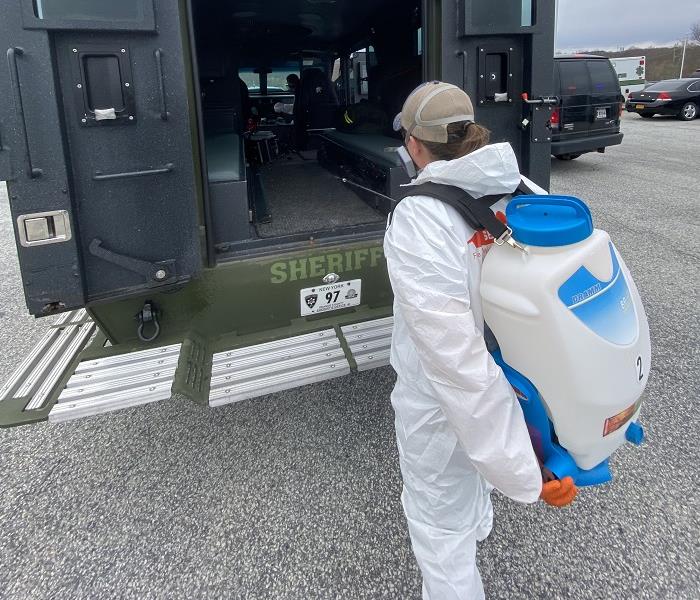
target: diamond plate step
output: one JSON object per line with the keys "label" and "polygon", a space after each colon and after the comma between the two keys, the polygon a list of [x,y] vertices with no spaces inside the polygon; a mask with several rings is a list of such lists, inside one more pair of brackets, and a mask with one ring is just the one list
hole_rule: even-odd
{"label": "diamond plate step", "polygon": [[81,362],[66,385],[49,415],[49,422],[62,422],[84,417],[142,405],[170,398],[172,386],[179,359],[181,343],[167,346]]}
{"label": "diamond plate step", "polygon": [[23,411],[38,411],[45,407],[51,394],[71,364],[90,339],[95,330],[95,324],[89,319],[85,309],[61,314],[51,326],[42,339],[28,355],[0,391],[0,402],[24,398],[29,399]]}
{"label": "diamond plate step", "polygon": [[346,340],[356,362],[358,371],[363,371],[388,365],[389,363],[391,343],[393,328],[393,316],[381,319],[348,325],[341,328],[342,333]]}
{"label": "diamond plate step", "polygon": [[323,331],[228,351],[215,354],[213,358],[210,398],[209,402],[210,406],[219,406],[350,374],[350,367],[339,340],[333,328]]}

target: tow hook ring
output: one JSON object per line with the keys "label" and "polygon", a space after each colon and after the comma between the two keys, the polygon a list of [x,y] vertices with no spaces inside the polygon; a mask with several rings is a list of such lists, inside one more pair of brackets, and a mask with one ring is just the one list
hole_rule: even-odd
{"label": "tow hook ring", "polygon": [[[158,318],[158,311],[152,302],[146,302],[141,310],[136,317],[139,324],[137,329],[137,333],[140,340],[145,343],[149,343],[155,341],[160,334],[161,329]],[[152,323],[153,327],[153,331],[152,335],[148,336],[145,333],[146,325]]]}

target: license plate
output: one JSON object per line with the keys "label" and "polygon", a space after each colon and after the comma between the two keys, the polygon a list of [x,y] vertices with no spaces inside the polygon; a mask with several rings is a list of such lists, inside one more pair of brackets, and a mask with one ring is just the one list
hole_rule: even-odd
{"label": "license plate", "polygon": [[636,104],[635,107],[638,110],[643,110],[645,107],[645,105],[641,104]]}
{"label": "license plate", "polygon": [[361,299],[361,279],[323,285],[312,288],[305,288],[300,291],[300,298],[301,316],[306,316],[339,310],[360,305]]}
{"label": "license plate", "polygon": [[605,108],[597,108],[596,111],[596,119],[603,119],[607,118],[607,109]]}

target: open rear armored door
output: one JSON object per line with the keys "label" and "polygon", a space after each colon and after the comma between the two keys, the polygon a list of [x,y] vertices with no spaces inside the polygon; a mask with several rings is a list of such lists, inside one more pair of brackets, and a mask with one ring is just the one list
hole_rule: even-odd
{"label": "open rear armored door", "polygon": [[[493,142],[509,141],[519,159],[522,173],[547,189],[549,184],[551,137],[549,121],[554,102],[551,96],[553,92],[553,68],[555,3],[551,0],[460,0],[441,3],[441,15],[436,15],[428,32],[429,36],[441,31],[442,41],[442,55],[437,67],[428,70],[430,77],[448,81],[465,89],[473,101],[477,121],[491,130]],[[521,97],[524,92],[535,103],[527,104]]]}
{"label": "open rear armored door", "polygon": [[0,68],[0,179],[8,179],[11,205],[28,308],[32,314],[41,315],[82,306],[89,302],[138,294],[153,288],[186,282],[201,269],[199,216],[192,143],[193,93],[188,85],[187,32],[185,2],[160,0],[6,0],[0,3],[0,42],[8,60]]}

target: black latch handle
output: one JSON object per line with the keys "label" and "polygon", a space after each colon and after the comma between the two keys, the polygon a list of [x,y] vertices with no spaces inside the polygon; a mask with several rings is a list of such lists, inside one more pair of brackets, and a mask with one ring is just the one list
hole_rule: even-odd
{"label": "black latch handle", "polygon": [[535,100],[529,99],[529,96],[527,92],[521,93],[521,98],[523,102],[529,105],[555,105],[559,103],[559,98],[556,96],[541,96]]}

